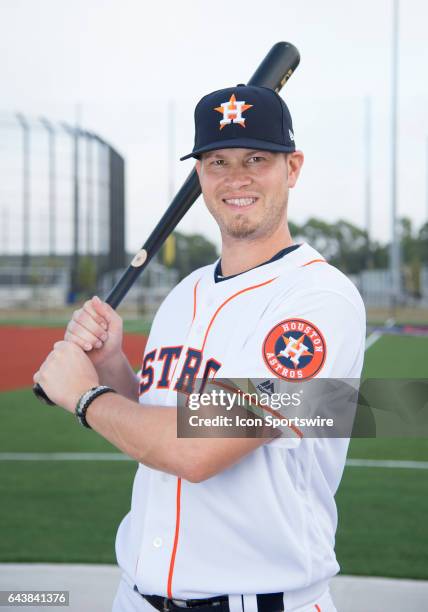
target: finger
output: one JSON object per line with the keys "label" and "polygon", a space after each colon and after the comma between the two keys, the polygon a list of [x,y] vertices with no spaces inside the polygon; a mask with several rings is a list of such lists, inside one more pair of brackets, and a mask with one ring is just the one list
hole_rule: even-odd
{"label": "finger", "polygon": [[[91,333],[103,342],[107,340],[108,335],[106,330],[107,324],[103,318],[102,324],[98,322],[93,317],[89,312],[83,309],[74,313],[69,325],[74,322],[81,326]],[[70,330],[74,333],[76,333],[75,329]],[[97,315],[96,315],[99,320],[101,318]]]}
{"label": "finger", "polygon": [[107,322],[110,322],[115,312],[110,305],[102,301],[98,296],[94,296],[91,301],[92,307],[95,309],[99,316],[103,317]]}
{"label": "finger", "polygon": [[105,342],[108,338],[108,333],[94,322],[88,322],[86,326],[84,322],[71,320],[67,326],[66,330],[86,341],[92,344],[99,342]]}
{"label": "finger", "polygon": [[80,335],[71,331],[68,328],[64,337],[65,341],[72,343],[76,345],[86,352],[90,351],[94,348],[100,349],[103,345],[103,342],[101,341],[95,336],[87,332],[83,335]]}
{"label": "finger", "polygon": [[95,347],[95,348],[99,348],[103,345],[103,341],[99,339],[96,335],[91,333],[84,327],[75,322],[71,322],[67,327],[64,339],[77,345],[84,350],[88,351]]}
{"label": "finger", "polygon": [[[102,327],[106,330],[108,327],[108,323],[104,315],[104,310],[99,311],[96,307],[96,303],[94,303],[94,298],[90,299],[92,300],[88,300],[84,303],[83,310],[91,316],[91,318],[95,321]],[[101,302],[101,300],[97,299]]]}

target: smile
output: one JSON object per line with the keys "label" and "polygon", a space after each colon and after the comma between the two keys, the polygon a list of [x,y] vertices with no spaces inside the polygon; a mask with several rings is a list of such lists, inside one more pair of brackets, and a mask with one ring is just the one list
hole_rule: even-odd
{"label": "smile", "polygon": [[227,205],[239,207],[247,207],[253,205],[257,201],[257,197],[244,197],[240,198],[231,198],[223,199],[223,200]]}

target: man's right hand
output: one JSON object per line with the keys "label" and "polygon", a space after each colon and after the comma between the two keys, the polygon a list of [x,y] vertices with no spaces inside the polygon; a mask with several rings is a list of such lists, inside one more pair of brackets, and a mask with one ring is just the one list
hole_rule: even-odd
{"label": "man's right hand", "polygon": [[101,366],[107,362],[121,351],[122,347],[123,333],[123,325],[122,318],[107,303],[103,302],[96,296],[86,302],[81,309],[74,311],[72,318],[68,324],[65,332],[64,339],[77,345],[85,351],[95,367]]}

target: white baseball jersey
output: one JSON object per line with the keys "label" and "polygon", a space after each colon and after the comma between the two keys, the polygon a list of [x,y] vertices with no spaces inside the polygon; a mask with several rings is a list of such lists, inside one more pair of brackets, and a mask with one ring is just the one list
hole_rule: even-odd
{"label": "white baseball jersey", "polygon": [[[136,585],[141,593],[184,599],[209,597],[222,594],[269,593],[286,592],[326,582],[340,570],[334,552],[337,513],[334,496],[342,476],[349,440],[341,438],[293,438],[277,439],[258,448],[231,467],[201,483],[195,483],[140,465],[134,481],[131,510],[119,527],[116,543],[117,559],[130,586]],[[140,403],[163,406],[176,406],[176,389],[190,390],[195,377],[231,377],[294,380],[305,380],[315,377],[359,379],[363,365],[365,333],[365,311],[359,293],[345,275],[324,261],[323,257],[306,243],[277,260],[220,282],[214,280],[214,264],[195,271],[176,286],[162,304],[155,318],[146,347],[140,378]],[[298,329],[306,349],[296,357],[295,333]],[[291,340],[290,350],[277,350],[280,335]]]}

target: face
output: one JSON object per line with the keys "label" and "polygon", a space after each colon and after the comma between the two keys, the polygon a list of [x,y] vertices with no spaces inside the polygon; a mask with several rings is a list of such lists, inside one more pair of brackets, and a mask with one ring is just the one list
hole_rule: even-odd
{"label": "face", "polygon": [[285,227],[289,187],[295,186],[303,160],[303,153],[297,152],[288,154],[246,149],[238,149],[228,148],[205,153],[196,165],[204,198],[208,209],[219,225],[223,238],[248,239],[265,238],[274,232],[281,224]]}

